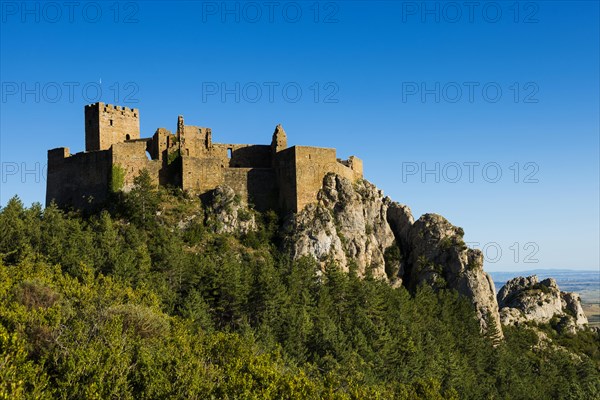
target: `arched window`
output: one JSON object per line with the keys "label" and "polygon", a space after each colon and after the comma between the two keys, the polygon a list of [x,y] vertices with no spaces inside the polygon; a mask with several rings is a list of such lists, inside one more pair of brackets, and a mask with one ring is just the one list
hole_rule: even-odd
{"label": "arched window", "polygon": [[130,140],[130,135],[128,134],[126,134],[126,140]]}

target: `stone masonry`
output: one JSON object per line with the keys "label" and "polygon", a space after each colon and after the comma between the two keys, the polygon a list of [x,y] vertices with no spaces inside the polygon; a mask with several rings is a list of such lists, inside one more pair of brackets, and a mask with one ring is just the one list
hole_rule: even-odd
{"label": "stone masonry", "polygon": [[156,185],[171,185],[201,196],[208,194],[221,185],[230,186],[244,203],[253,205],[258,210],[273,209],[282,212],[298,212],[306,205],[317,201],[317,194],[327,173],[332,172],[354,181],[363,178],[362,161],[354,156],[346,160],[337,159],[335,149],[304,146],[288,147],[286,133],[281,125],[276,126],[270,145],[213,143],[211,128],[186,125],[182,116],[178,117],[176,134],[164,128],[158,128],[151,138],[140,138],[139,110],[100,103],[85,106],[85,152],[70,154],[68,147],[48,150],[48,173],[46,203],[54,202],[61,208],[88,209],[103,205],[111,191],[127,191],[132,188],[134,179],[143,169],[147,170]]}

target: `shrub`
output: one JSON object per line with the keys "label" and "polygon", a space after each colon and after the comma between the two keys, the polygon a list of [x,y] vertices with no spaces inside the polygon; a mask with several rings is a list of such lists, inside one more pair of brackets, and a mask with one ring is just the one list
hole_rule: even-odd
{"label": "shrub", "polygon": [[118,165],[113,165],[111,172],[110,191],[114,193],[119,191],[123,189],[124,185],[125,175],[125,169]]}
{"label": "shrub", "polygon": [[30,309],[48,308],[53,306],[59,298],[59,295],[50,288],[40,283],[32,281],[23,281],[16,291],[16,298],[18,302]]}
{"label": "shrub", "polygon": [[131,330],[136,334],[143,338],[155,337],[164,335],[168,330],[169,325],[164,316],[147,307],[130,303],[110,307],[107,311],[107,316],[117,316],[122,318],[123,326],[124,330]]}
{"label": "shrub", "polygon": [[384,253],[384,257],[385,271],[388,279],[394,279],[398,274],[400,265],[401,257],[400,250],[395,241],[394,243],[386,249]]}

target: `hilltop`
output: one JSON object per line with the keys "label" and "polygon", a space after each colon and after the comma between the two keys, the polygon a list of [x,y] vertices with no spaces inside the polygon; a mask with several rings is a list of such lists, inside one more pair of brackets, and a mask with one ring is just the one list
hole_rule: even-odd
{"label": "hilltop", "polygon": [[128,192],[112,192],[103,211],[63,211],[54,205],[25,208],[16,197],[0,210],[0,360],[5,360],[0,373],[0,396],[52,398],[327,398],[358,399],[369,398],[430,399],[453,398],[595,398],[600,392],[598,332],[587,329],[567,332],[549,323],[532,321],[514,326],[496,326],[494,284],[484,272],[480,254],[463,246],[462,230],[434,213],[413,221],[409,208],[392,201],[364,179],[353,182],[334,174],[327,174],[313,204],[296,213],[259,212],[243,202],[230,187],[222,186],[202,198],[177,188],[156,187],[146,172],[139,174]]}

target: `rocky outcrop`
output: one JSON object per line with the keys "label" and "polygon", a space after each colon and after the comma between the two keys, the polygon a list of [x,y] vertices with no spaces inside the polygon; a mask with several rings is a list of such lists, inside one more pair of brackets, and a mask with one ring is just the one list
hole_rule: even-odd
{"label": "rocky outcrop", "polygon": [[580,297],[577,293],[567,292],[561,292],[562,303],[564,312],[572,316],[576,325],[581,327],[588,324],[588,320],[583,310]]}
{"label": "rocky outcrop", "polygon": [[482,329],[489,330],[491,323],[500,330],[500,322],[493,281],[483,270],[483,257],[480,251],[467,248],[464,243],[462,229],[454,226],[441,216],[434,214],[425,214],[415,222],[408,206],[393,202],[372,184],[364,180],[354,183],[335,174],[329,174],[324,178],[323,186],[318,195],[318,202],[309,205],[288,220],[286,226],[286,245],[293,258],[312,255],[324,267],[330,262],[334,262],[344,270],[349,270],[354,262],[360,276],[370,270],[374,276],[386,279],[394,286],[405,285],[410,291],[425,283],[438,288],[455,289],[471,300],[476,310]]}
{"label": "rocky outcrop", "polygon": [[499,331],[497,335],[502,336],[493,280],[488,274],[483,271],[483,256],[481,251],[467,248],[463,240],[463,229],[450,224],[443,216],[435,214],[424,214],[411,227],[406,236],[405,253],[407,269],[404,278],[410,288],[415,288],[423,283],[439,288],[451,288],[470,299],[475,307],[480,324],[483,330],[489,330],[492,325]]}
{"label": "rocky outcrop", "polygon": [[554,318],[558,318],[558,327],[562,330],[573,332],[584,327],[588,322],[582,308],[579,296],[573,293],[561,292],[555,280],[551,278],[539,282],[536,275],[526,277],[517,277],[507,282],[499,292],[497,297],[500,310],[501,322],[505,325],[517,325],[525,322],[548,323]]}
{"label": "rocky outcrop", "polygon": [[228,186],[223,185],[218,187],[213,191],[207,215],[207,225],[212,227],[216,233],[228,233],[245,234],[258,229],[254,212],[244,206],[236,195],[233,189]]}
{"label": "rocky outcrop", "polygon": [[386,270],[399,270],[399,260],[388,259],[388,266],[386,266],[386,251],[394,246],[395,237],[387,221],[387,211],[391,201],[383,196],[382,192],[373,185],[363,180],[354,184],[350,181],[334,174],[328,174],[324,179],[322,188],[318,194],[318,202],[307,206],[287,222],[286,231],[290,233],[287,244],[294,259],[309,255],[317,259],[324,268],[330,262],[334,262],[344,270],[348,270],[354,262],[359,275],[364,276],[368,268],[375,277],[386,278]]}

